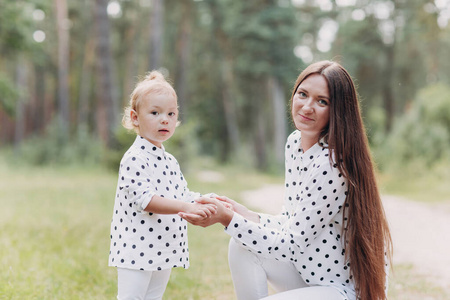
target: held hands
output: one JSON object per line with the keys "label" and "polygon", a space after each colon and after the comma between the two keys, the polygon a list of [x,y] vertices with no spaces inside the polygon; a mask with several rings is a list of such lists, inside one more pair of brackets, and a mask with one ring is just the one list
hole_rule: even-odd
{"label": "held hands", "polygon": [[[203,219],[209,218],[216,213],[217,209],[216,205],[215,205],[211,203],[202,204],[202,203],[197,202],[195,203],[190,203],[184,211],[179,213],[185,213],[191,215],[195,215]],[[202,198],[209,199],[205,197],[201,197],[197,199],[204,199]]]}

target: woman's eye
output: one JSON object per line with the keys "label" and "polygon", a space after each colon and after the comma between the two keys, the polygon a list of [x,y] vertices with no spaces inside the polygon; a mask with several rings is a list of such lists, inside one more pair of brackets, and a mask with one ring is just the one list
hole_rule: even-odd
{"label": "woman's eye", "polygon": [[303,92],[300,92],[298,93],[300,97],[305,98],[306,96],[307,95]]}
{"label": "woman's eye", "polygon": [[320,102],[318,103],[325,106],[328,105],[328,102],[325,100],[321,99],[317,102]]}

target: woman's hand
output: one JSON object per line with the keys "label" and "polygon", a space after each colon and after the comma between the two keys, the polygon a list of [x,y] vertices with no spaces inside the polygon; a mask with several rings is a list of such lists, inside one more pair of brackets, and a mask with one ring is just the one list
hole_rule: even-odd
{"label": "woman's hand", "polygon": [[252,221],[255,222],[259,223],[259,215],[256,213],[248,209],[248,208],[241,204],[225,196],[218,196],[215,198],[231,206],[232,210],[237,213],[241,215],[247,219]]}
{"label": "woman's hand", "polygon": [[206,227],[212,225],[216,223],[220,223],[226,227],[230,222],[233,216],[234,212],[223,205],[222,201],[210,198],[202,197],[196,200],[196,202],[202,205],[211,205],[216,207],[217,209],[215,214],[211,215],[207,218],[205,218],[197,214],[188,213],[182,212],[178,213],[178,215],[190,223],[197,226]]}

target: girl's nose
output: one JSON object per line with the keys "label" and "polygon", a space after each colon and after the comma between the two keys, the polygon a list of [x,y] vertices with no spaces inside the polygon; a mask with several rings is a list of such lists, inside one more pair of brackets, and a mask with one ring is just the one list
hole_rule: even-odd
{"label": "girl's nose", "polygon": [[168,123],[168,117],[164,115],[163,115],[161,119],[161,123],[166,124]]}

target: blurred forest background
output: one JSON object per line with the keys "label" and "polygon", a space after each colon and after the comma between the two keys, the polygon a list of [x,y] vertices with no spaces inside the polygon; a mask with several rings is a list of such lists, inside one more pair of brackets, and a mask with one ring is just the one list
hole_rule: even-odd
{"label": "blurred forest background", "polygon": [[116,166],[120,156],[133,139],[120,126],[123,108],[138,78],[150,70],[159,69],[171,80],[178,94],[182,125],[170,143],[177,145],[170,150],[185,164],[195,155],[213,156],[220,162],[244,163],[262,170],[278,170],[282,167],[285,138],[293,128],[289,115],[288,100],[297,75],[309,63],[324,59],[336,60],[347,68],[357,83],[368,133],[380,169],[403,166],[414,160],[414,169],[429,169],[448,161],[450,156],[450,0],[280,0],[248,1],[214,0],[136,0],[78,0],[0,0],[0,147],[11,150],[23,162],[34,164],[103,163]]}
{"label": "blurred forest background", "polygon": [[[221,193],[243,202],[242,192],[270,184],[283,185],[284,140],[294,128],[290,117],[289,100],[296,77],[310,63],[325,59],[337,60],[350,72],[357,84],[370,143],[379,171],[380,186],[383,194],[399,195],[444,212],[450,212],[450,0],[108,0],[0,0],[0,299],[113,299],[116,293],[116,270],[107,266],[109,231],[119,160],[134,139],[120,124],[124,107],[138,79],[151,70],[158,69],[169,78],[178,94],[181,124],[172,138],[163,145],[179,160],[192,191]],[[192,265],[189,271],[175,269],[164,299],[233,299],[233,289],[226,258],[228,239],[220,225],[204,229],[190,225],[189,241]],[[433,274],[423,275],[410,263],[399,263],[390,279],[389,298],[399,300],[450,299],[448,291],[437,287]],[[437,245],[426,244],[437,257],[436,247],[445,247],[446,226],[433,227],[425,235],[439,234]],[[416,240],[405,248],[415,251],[424,237],[414,231]],[[419,216],[402,213],[418,224],[427,225]],[[402,222],[400,228],[411,228]]]}

